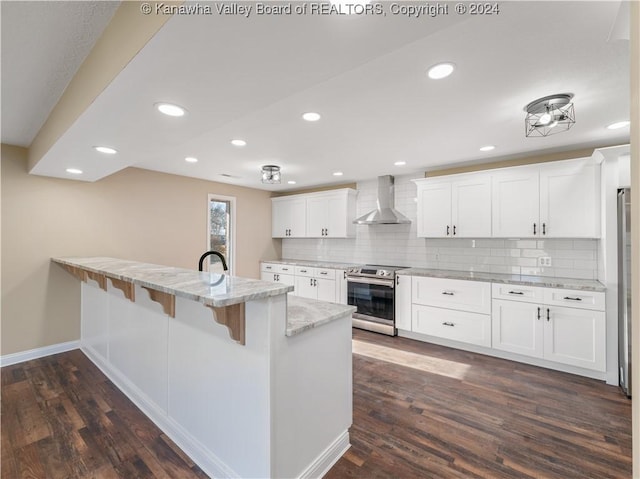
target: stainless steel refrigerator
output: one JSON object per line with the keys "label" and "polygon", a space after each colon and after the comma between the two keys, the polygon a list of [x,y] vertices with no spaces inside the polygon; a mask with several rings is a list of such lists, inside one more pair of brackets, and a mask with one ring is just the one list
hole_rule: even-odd
{"label": "stainless steel refrigerator", "polygon": [[630,191],[628,188],[618,190],[618,295],[619,353],[619,385],[630,398],[632,393],[631,372],[631,257]]}

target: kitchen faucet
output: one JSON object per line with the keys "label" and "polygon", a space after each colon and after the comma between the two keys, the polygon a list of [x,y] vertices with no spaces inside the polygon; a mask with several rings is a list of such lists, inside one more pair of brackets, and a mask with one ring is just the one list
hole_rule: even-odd
{"label": "kitchen faucet", "polygon": [[221,261],[223,268],[224,272],[228,271],[228,269],[226,261],[224,257],[221,253],[217,251],[212,250],[206,252],[200,257],[199,262],[199,271],[203,271],[203,265],[204,261],[207,257],[211,255],[215,255],[219,257]]}

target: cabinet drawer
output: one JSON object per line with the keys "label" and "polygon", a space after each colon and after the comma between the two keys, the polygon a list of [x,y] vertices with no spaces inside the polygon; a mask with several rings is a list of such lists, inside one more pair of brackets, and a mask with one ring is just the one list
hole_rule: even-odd
{"label": "cabinet drawer", "polygon": [[602,311],[605,310],[605,292],[596,292],[577,290],[573,290],[549,288],[544,288],[544,303],[550,305],[564,306],[569,307]]}
{"label": "cabinet drawer", "polygon": [[335,280],[336,274],[336,270],[330,269],[326,269],[316,268],[315,273],[315,277],[321,279]]}
{"label": "cabinet drawer", "polygon": [[482,282],[425,277],[413,277],[412,284],[412,293],[413,303],[429,306],[441,307],[454,309],[462,311],[490,314],[491,310],[491,283]]}
{"label": "cabinet drawer", "polygon": [[261,272],[272,273],[278,272],[277,271],[277,267],[281,265],[278,264],[270,263],[261,263]]}
{"label": "cabinet drawer", "polygon": [[277,270],[276,272],[279,273],[294,275],[295,270],[295,266],[286,264],[276,264]]}
{"label": "cabinet drawer", "polygon": [[311,277],[315,276],[316,270],[315,268],[306,266],[296,266],[295,269],[295,275],[298,276]]}
{"label": "cabinet drawer", "polygon": [[544,302],[544,289],[540,287],[494,283],[492,285],[492,295],[493,299],[502,299],[519,301],[523,302],[540,303]]}
{"label": "cabinet drawer", "polygon": [[491,347],[491,315],[465,312],[413,304],[412,309],[412,330],[418,333],[487,347]]}

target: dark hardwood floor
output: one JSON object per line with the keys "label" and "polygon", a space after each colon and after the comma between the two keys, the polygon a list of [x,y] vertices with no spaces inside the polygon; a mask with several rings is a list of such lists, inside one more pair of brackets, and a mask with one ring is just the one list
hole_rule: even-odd
{"label": "dark hardwood floor", "polygon": [[[351,429],[352,447],[328,474],[326,478],[491,478],[631,478],[631,403],[617,389],[598,381],[442,347],[354,330],[354,423]],[[74,351],[2,368],[1,441],[2,479],[26,478],[43,479],[72,478],[202,478],[207,477],[79,351]]]}

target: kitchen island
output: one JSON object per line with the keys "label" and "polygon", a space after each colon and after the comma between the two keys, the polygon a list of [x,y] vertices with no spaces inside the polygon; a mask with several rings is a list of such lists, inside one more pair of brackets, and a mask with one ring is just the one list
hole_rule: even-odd
{"label": "kitchen island", "polygon": [[92,361],[211,477],[276,478],[321,477],[349,446],[348,430],[352,420],[351,307],[297,298],[286,298],[291,286],[229,276],[102,257],[86,258],[54,258],[53,261],[81,280],[81,348]]}

